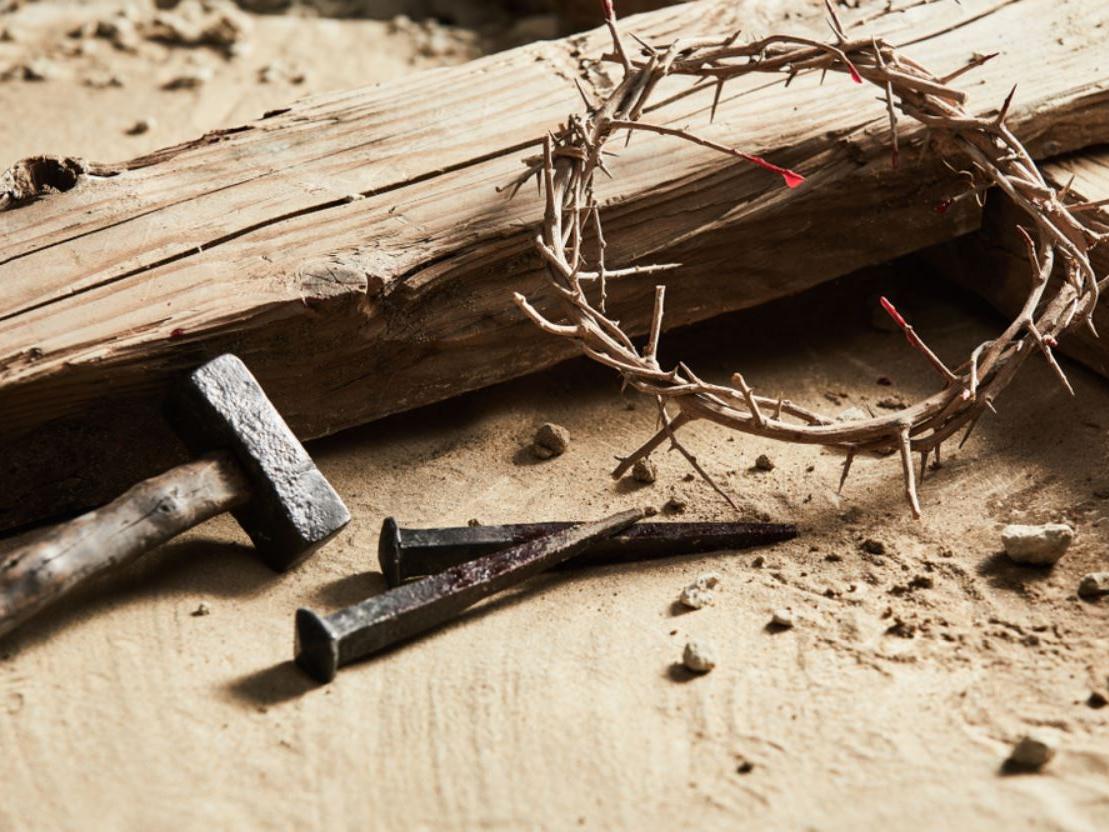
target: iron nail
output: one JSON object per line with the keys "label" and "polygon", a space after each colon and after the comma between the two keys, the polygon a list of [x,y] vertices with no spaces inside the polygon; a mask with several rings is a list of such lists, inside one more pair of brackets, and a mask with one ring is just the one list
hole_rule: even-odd
{"label": "iron nail", "polygon": [[438,574],[388,590],[382,594],[323,617],[308,609],[299,609],[296,614],[295,660],[304,671],[321,682],[332,681],[339,667],[375,653],[445,622],[484,598],[523,581],[577,554],[597,540],[624,530],[641,518],[644,513],[638,509],[625,511],[595,522],[573,525],[493,554],[457,565]]}
{"label": "iron nail", "polygon": [[[378,545],[380,568],[389,586],[397,586],[413,578],[436,574],[461,563],[576,525],[571,522],[558,522],[424,529],[403,528],[390,516],[383,523]],[[597,540],[582,554],[559,565],[567,568],[638,561],[711,551],[737,550],[785,541],[798,536],[797,528],[793,524],[686,522],[658,523],[637,523],[619,534]]]}

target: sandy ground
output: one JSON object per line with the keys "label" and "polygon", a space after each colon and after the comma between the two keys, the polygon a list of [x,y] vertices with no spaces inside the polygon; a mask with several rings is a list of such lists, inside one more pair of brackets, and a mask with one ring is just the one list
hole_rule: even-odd
{"label": "sandy ground", "polygon": [[[306,8],[289,15],[242,15],[226,0],[205,11],[198,0],[188,0],[166,14],[202,27],[226,12],[242,30],[225,48],[143,38],[142,32],[159,14],[152,3],[111,0],[57,0],[25,4],[14,12],[0,15],[0,76],[15,75],[17,80],[0,83],[0,168],[21,157],[39,153],[70,154],[98,161],[124,160],[222,127],[239,125],[303,96],[384,81],[418,69],[463,62],[489,49],[510,45],[530,33],[551,34],[552,18],[533,17],[517,29],[507,16],[471,14],[468,19],[483,26],[472,29],[398,16],[405,4],[397,0],[377,4],[385,19],[322,18]],[[166,90],[166,85],[183,78],[197,78],[197,86]],[[150,128],[138,134],[129,131],[143,119]],[[79,38],[70,34],[84,25],[88,30]],[[29,68],[35,80],[21,81]],[[113,35],[117,29],[138,34]]]}
{"label": "sandy ground", "polygon": [[[744,519],[795,520],[804,534],[778,547],[558,574],[483,605],[456,624],[370,662],[348,667],[330,686],[315,686],[291,664],[293,610],[303,605],[327,612],[382,590],[375,549],[380,521],[389,514],[413,526],[581,518],[678,497],[688,505],[681,519],[723,519],[733,515],[675,454],[658,454],[659,481],[647,487],[608,478],[613,459],[651,434],[654,413],[642,399],[623,399],[613,374],[583,361],[315,443],[313,453],[353,510],[354,521],[335,542],[292,573],[276,576],[258,562],[234,522],[219,518],[87,590],[0,644],[0,830],[12,829],[911,829],[1103,829],[1109,827],[1109,710],[1086,705],[1090,692],[1109,688],[1109,603],[1082,602],[1074,594],[1082,574],[1107,567],[1109,532],[1109,387],[1077,367],[1068,367],[1078,395],[1068,400],[1047,368],[1032,361],[962,451],[951,450],[920,488],[926,517],[911,521],[894,459],[860,459],[842,496],[836,494],[841,458],[817,448],[786,447],[700,425],[689,429],[687,443],[739,503]],[[939,353],[954,363],[998,327],[999,320],[907,262],[816,290],[804,298],[725,318],[664,338],[664,359],[684,359],[713,379],[741,368],[752,384],[833,411],[932,392],[929,370],[900,336],[870,326],[874,290],[891,291]],[[227,123],[304,93],[392,76],[426,61],[384,21],[320,20],[302,24],[277,17],[254,19],[252,62],[328,48],[344,61],[316,59],[302,85],[260,85],[233,60],[239,80],[211,81],[197,91],[163,92],[135,54],[119,57],[125,87],[91,91],[73,80],[0,83],[0,164],[42,150],[120,158]],[[1002,524],[1065,520],[1078,528],[1077,541],[1053,570],[1015,566],[999,553]],[[1032,729],[1050,735],[1060,752],[1041,774],[1005,775],[1000,767],[1013,740]],[[574,439],[566,455],[539,463],[524,450],[537,424],[550,420],[568,427]],[[710,568],[723,576],[716,606],[683,614],[673,604],[682,587]],[[718,668],[695,678],[675,667],[690,637],[715,646]],[[776,608],[791,607],[798,624],[781,633],[765,626]],[[147,136],[122,136],[129,122],[154,114],[159,126]],[[48,18],[41,3],[24,7],[11,22]],[[761,452],[776,464],[769,473],[751,469]],[[885,554],[867,553],[865,540],[881,542]]]}

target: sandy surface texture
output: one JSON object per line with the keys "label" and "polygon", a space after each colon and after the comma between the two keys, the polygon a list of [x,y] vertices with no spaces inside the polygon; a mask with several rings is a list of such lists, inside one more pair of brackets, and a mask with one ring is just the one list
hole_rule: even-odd
{"label": "sandy surface texture", "polygon": [[[1109,708],[1089,705],[1091,693],[1109,694],[1109,601],[1080,601],[1075,592],[1084,574],[1109,568],[1109,390],[1104,381],[1068,365],[1078,397],[1069,399],[1046,366],[1033,359],[962,450],[951,447],[921,485],[924,519],[910,519],[895,458],[858,458],[842,495],[836,494],[843,458],[815,447],[787,447],[697,424],[687,431],[687,446],[740,505],[741,519],[797,522],[802,536],[774,547],[545,575],[409,645],[346,669],[328,686],[315,685],[292,664],[293,613],[301,605],[326,613],[383,590],[375,544],[385,516],[416,526],[591,518],[632,506],[684,506],[657,519],[729,519],[735,516],[676,453],[656,452],[657,482],[613,481],[607,471],[655,429],[651,402],[621,395],[614,374],[583,361],[315,443],[312,451],[355,515],[338,539],[290,574],[276,575],[262,565],[231,518],[220,517],[73,597],[0,644],[0,830],[99,829],[1013,829],[1094,830],[1109,828]],[[490,33],[384,20],[248,16],[250,52],[227,59],[215,49],[142,41],[133,54],[101,37],[68,38],[69,28],[116,13],[119,5],[30,3],[0,19],[13,38],[0,41],[0,68],[45,56],[58,77],[0,82],[0,165],[42,150],[116,160],[246,118],[305,93],[380,80],[435,62],[465,59]],[[910,262],[835,282],[812,293],[663,337],[663,363],[681,358],[712,380],[740,369],[756,387],[823,410],[880,409],[935,390],[930,370],[899,334],[873,324],[876,291],[889,292],[935,350],[954,365],[1002,322]],[[1001,551],[1001,528],[1013,523],[1069,522],[1078,533],[1054,568],[1015,566]],[[1058,752],[1041,773],[1007,773],[1002,766],[1014,742],[1032,731],[1046,737]],[[541,462],[527,448],[538,425],[550,421],[569,429],[566,453]],[[713,605],[690,611],[677,602],[682,589],[710,570],[720,574]],[[711,649],[717,666],[701,676],[682,668],[683,649],[691,639]],[[162,90],[167,79],[201,64],[214,74],[194,90]],[[305,70],[305,80],[258,81],[256,72],[278,60]],[[448,55],[420,52],[428,30],[452,44]],[[83,87],[93,71],[119,75],[123,87]],[[50,44],[96,42],[90,53],[66,56]],[[768,626],[779,609],[792,613],[792,628]],[[140,136],[123,132],[143,117],[157,123]]]}
{"label": "sandy surface texture", "polygon": [[[646,486],[607,477],[613,459],[652,430],[652,411],[643,400],[622,400],[610,373],[578,361],[557,370],[318,442],[313,451],[354,512],[354,521],[337,541],[291,574],[274,575],[258,562],[231,520],[216,520],[87,591],[6,641],[0,666],[1,828],[152,828],[171,819],[176,828],[547,829],[677,828],[918,829],[1008,828],[1094,830],[1109,824],[1109,711],[1085,703],[1093,690],[1105,691],[1108,607],[1076,598],[1080,577],[1105,565],[1109,390],[1075,367],[1077,401],[1067,401],[1044,366],[1031,366],[962,451],[952,451],[923,484],[924,520],[909,519],[894,459],[859,459],[842,497],[836,495],[841,459],[816,449],[777,446],[698,425],[688,441],[705,467],[737,497],[744,517],[798,521],[803,536],[778,547],[552,575],[481,606],[456,624],[372,661],[345,668],[331,686],[315,686],[292,665],[292,613],[300,605],[327,612],[382,590],[374,546],[383,516],[414,525],[590,518],[625,507],[684,501],[683,519],[723,519],[729,511],[675,454],[658,454],[659,481]],[[752,382],[780,386],[801,402],[879,408],[884,399],[923,393],[932,382],[900,335],[870,329],[862,312],[871,295],[850,281],[803,299],[735,316],[665,339],[669,356],[684,355],[713,378],[741,365]],[[1077,539],[1056,568],[1013,566],[999,550],[1003,523],[1064,520],[1076,525]],[[941,354],[952,357],[999,322],[971,313],[968,301],[915,298],[911,313]],[[1047,732],[1059,754],[1041,774],[1003,774],[1010,743],[1029,731]],[[537,424],[550,420],[567,427],[573,439],[565,455],[540,463],[525,449]],[[682,588],[710,569],[721,574],[715,605],[688,612],[675,603]],[[713,646],[718,667],[696,678],[678,665],[690,638]],[[767,626],[777,608],[791,608],[795,625],[781,632]],[[775,463],[772,472],[753,468],[763,452]]]}
{"label": "sandy surface texture", "polygon": [[[172,9],[160,11],[150,2],[122,3],[114,0],[32,2],[0,16],[0,79],[0,148],[1,168],[24,156],[42,153],[79,156],[96,161],[120,161],[191,138],[213,129],[242,124],[304,96],[384,81],[417,69],[463,62],[513,38],[507,25],[485,27],[484,32],[395,14],[384,19],[322,17],[305,7],[292,14],[246,14],[230,2],[185,0]],[[398,13],[403,3],[381,4]]]}

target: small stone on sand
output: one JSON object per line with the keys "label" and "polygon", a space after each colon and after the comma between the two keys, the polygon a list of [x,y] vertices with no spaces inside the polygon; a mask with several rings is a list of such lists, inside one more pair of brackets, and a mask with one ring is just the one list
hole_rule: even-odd
{"label": "small stone on sand", "polygon": [[635,480],[642,483],[654,483],[657,478],[657,467],[649,458],[645,457],[636,460],[632,469],[632,475]]}
{"label": "small stone on sand", "polygon": [[1087,706],[1093,709],[1100,709],[1109,704],[1109,698],[1107,698],[1106,694],[1100,691],[1092,691],[1089,695],[1086,701]]}
{"label": "small stone on sand", "polygon": [[548,459],[564,454],[570,442],[570,433],[565,427],[552,423],[544,423],[536,432],[531,449],[533,454],[540,459]]}
{"label": "small stone on sand", "polygon": [[765,454],[761,454],[756,459],[754,467],[760,471],[772,471],[775,467],[775,463]]}
{"label": "small stone on sand", "polygon": [[684,588],[679,597],[680,603],[691,609],[700,609],[715,603],[715,593],[711,591],[720,585],[720,577],[718,573],[706,573],[698,578],[695,582]]}
{"label": "small stone on sand", "polygon": [[1050,565],[1055,563],[1061,558],[1073,539],[1074,531],[1069,525],[1058,523],[1041,525],[1024,525],[1014,524],[1006,526],[1002,532],[1002,539],[1006,553],[1012,560],[1021,563],[1037,565]]}
{"label": "small stone on sand", "polygon": [[162,85],[162,89],[168,91],[197,89],[212,79],[214,73],[210,67],[202,66],[188,69],[167,81]]}
{"label": "small stone on sand", "polygon": [[1103,571],[1090,573],[1084,576],[1079,583],[1078,592],[1079,596],[1085,598],[1094,598],[1109,594],[1109,571]]}
{"label": "small stone on sand", "polygon": [[144,134],[150,131],[153,127],[154,123],[153,119],[145,118],[137,120],[124,131],[128,135],[135,136]]}
{"label": "small stone on sand", "polygon": [[282,82],[297,85],[304,83],[307,77],[305,71],[294,68],[282,61],[278,60],[265,65],[257,71],[257,80],[263,84],[269,84]]}
{"label": "small stone on sand", "polygon": [[206,603],[201,602],[190,614],[193,617],[200,617],[210,615],[210,609]]}
{"label": "small stone on sand", "polygon": [[706,673],[712,670],[716,665],[715,653],[712,648],[701,642],[691,641],[686,644],[683,654],[683,664],[689,670],[696,673]]}
{"label": "small stone on sand", "polygon": [[794,620],[792,611],[787,608],[781,608],[774,611],[772,616],[771,623],[775,628],[788,629],[794,627]]}
{"label": "small stone on sand", "polygon": [[686,509],[686,502],[678,497],[671,497],[662,507],[663,512],[667,514],[674,514],[683,513]]}
{"label": "small stone on sand", "polygon": [[880,541],[870,538],[866,538],[860,545],[861,549],[868,554],[875,555],[880,555],[884,554],[886,550],[884,544]]}
{"label": "small stone on sand", "polygon": [[1052,743],[1042,736],[1036,735],[1025,735],[1013,748],[1007,761],[1009,766],[1024,770],[1039,770],[1055,756],[1055,749]]}

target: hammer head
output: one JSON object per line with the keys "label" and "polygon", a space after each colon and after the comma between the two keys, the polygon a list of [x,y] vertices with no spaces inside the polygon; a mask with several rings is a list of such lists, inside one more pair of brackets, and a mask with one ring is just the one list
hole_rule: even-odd
{"label": "hammer head", "polygon": [[171,422],[192,452],[198,455],[215,450],[231,451],[243,468],[251,487],[250,501],[233,513],[265,560],[274,570],[286,570],[302,560],[349,522],[351,514],[240,359],[226,353],[191,372],[171,398],[168,413]]}

